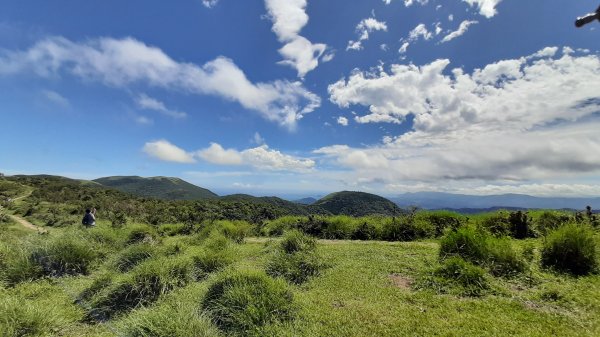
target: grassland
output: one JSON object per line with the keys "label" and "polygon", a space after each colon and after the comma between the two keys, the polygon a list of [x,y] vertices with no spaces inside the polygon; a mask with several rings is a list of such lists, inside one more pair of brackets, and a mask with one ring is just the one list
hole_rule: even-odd
{"label": "grassland", "polygon": [[[574,223],[592,236],[596,256],[600,255],[600,236],[590,223],[577,223],[574,214],[531,211],[526,232],[512,226],[507,214],[496,213],[465,217],[448,213],[421,212],[402,219],[334,217],[289,217],[254,224],[242,221],[211,220],[196,224],[170,223],[155,226],[126,219],[124,225],[101,217],[96,228],[85,228],[77,224],[49,227],[50,231],[43,235],[23,228],[7,217],[0,217],[0,336],[285,336],[600,336],[600,278],[597,265],[583,275],[577,276],[542,266],[542,254],[553,233]],[[440,247],[447,247],[449,238],[468,229],[482,237],[493,257],[465,263],[466,269],[452,269]],[[402,236],[384,237],[389,240],[359,240],[353,233],[381,235],[392,229],[413,241],[401,242]],[[498,257],[519,262],[519,267],[507,273],[496,273]],[[37,199],[36,219],[49,208],[65,209],[65,205]],[[19,213],[32,205],[29,198],[23,198],[1,211]],[[317,225],[325,227],[316,237],[331,238],[316,240],[302,234]],[[206,299],[217,295],[218,306]],[[522,233],[526,238],[513,239]]]}

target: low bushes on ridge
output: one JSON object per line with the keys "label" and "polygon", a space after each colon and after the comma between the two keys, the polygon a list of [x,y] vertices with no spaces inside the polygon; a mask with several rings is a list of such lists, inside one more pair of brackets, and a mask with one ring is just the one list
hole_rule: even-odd
{"label": "low bushes on ridge", "polygon": [[569,273],[575,275],[585,275],[591,273],[598,265],[598,258],[596,248],[596,243],[593,231],[588,227],[584,225],[572,224],[568,224],[551,233],[547,238],[545,242],[541,253],[543,266],[552,268],[558,271]]}

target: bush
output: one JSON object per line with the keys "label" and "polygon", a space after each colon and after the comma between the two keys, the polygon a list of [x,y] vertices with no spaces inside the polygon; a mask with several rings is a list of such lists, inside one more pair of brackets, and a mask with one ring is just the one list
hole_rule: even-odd
{"label": "bush", "polygon": [[325,219],[325,225],[322,231],[321,236],[326,239],[349,239],[354,231],[354,218],[347,216],[335,216],[333,217],[329,217]]}
{"label": "bush", "polygon": [[422,219],[417,219],[411,215],[406,215],[408,216],[394,217],[384,219],[381,237],[382,240],[391,241],[414,241],[414,240],[426,238],[434,236],[434,230],[432,224]]}
{"label": "bush", "polygon": [[440,240],[440,249],[439,254],[442,259],[449,257],[456,256],[477,264],[484,264],[488,256],[487,236],[485,234],[477,232],[472,227],[460,227],[457,231],[448,233],[448,234]]}
{"label": "bush", "polygon": [[596,250],[596,244],[593,231],[589,227],[582,225],[568,224],[550,234],[545,242],[541,253],[543,266],[556,269],[557,271],[569,273],[575,275],[585,275],[590,273],[597,267],[598,261]]}
{"label": "bush", "polygon": [[298,228],[298,223],[307,221],[306,218],[299,217],[295,216],[285,216],[283,217],[269,221],[262,227],[261,232],[262,235],[271,236],[278,236],[283,235],[284,232],[293,228]]}
{"label": "bush", "polygon": [[465,223],[465,218],[460,214],[448,211],[433,211],[431,212],[419,212],[415,215],[417,219],[422,219],[430,223],[433,227],[435,237],[442,236],[446,230],[455,230]]}
{"label": "bush", "polygon": [[31,259],[41,267],[45,275],[50,276],[55,276],[83,274],[87,274],[92,263],[98,256],[95,249],[86,240],[81,237],[67,235],[53,238],[43,243],[38,247],[35,247],[31,253]]}
{"label": "bush", "polygon": [[217,225],[220,229],[224,236],[232,240],[237,243],[242,243],[245,237],[247,237],[252,231],[253,227],[248,222],[244,221],[217,221]]}
{"label": "bush", "polygon": [[224,276],[211,285],[202,303],[202,307],[210,313],[215,323],[223,330],[229,333],[235,333],[243,335],[260,335],[260,328],[268,324],[292,319],[296,308],[293,303],[293,295],[282,280],[273,279],[261,273],[245,271],[231,273]]}
{"label": "bush", "polygon": [[16,285],[18,283],[33,280],[42,277],[44,274],[43,270],[33,259],[27,247],[17,247],[0,242],[0,280],[10,286]]}
{"label": "bush", "polygon": [[152,257],[155,253],[155,248],[151,245],[142,243],[142,244],[131,245],[123,250],[119,254],[115,259],[113,264],[115,269],[121,272],[125,272],[128,271],[143,261]]}
{"label": "bush", "polygon": [[377,227],[371,223],[365,220],[356,228],[352,234],[351,239],[354,240],[375,240],[381,235],[378,232]]}
{"label": "bush", "polygon": [[488,231],[490,233],[495,236],[507,236],[511,234],[511,225],[508,218],[507,214],[503,212],[499,212],[489,215],[485,216],[480,223],[481,227]]}
{"label": "bush", "polygon": [[133,269],[130,273],[118,278],[102,289],[95,292],[90,301],[91,310],[88,314],[88,319],[97,320],[105,320],[120,312],[125,311],[140,305],[146,305],[153,302],[162,295],[187,284],[195,279],[195,272],[190,260],[181,258],[161,258],[144,262]]}
{"label": "bush", "polygon": [[164,224],[159,226],[158,229],[158,233],[162,236],[168,236],[185,235],[190,234],[193,228],[193,226],[188,225],[179,223],[181,224]]}
{"label": "bush", "polygon": [[550,232],[559,228],[570,221],[570,216],[551,211],[544,211],[534,222],[537,229],[541,234],[546,235]]}
{"label": "bush", "polygon": [[481,295],[483,291],[489,288],[489,286],[485,277],[485,271],[481,268],[470,263],[459,257],[453,257],[448,259],[435,271],[435,275],[443,278],[451,283],[458,285],[464,289],[463,294],[471,296],[477,296]]}
{"label": "bush", "polygon": [[535,237],[531,224],[531,220],[529,217],[527,212],[518,211],[516,212],[511,212],[509,216],[508,220],[510,224],[511,236],[516,239],[524,239],[530,237]]}

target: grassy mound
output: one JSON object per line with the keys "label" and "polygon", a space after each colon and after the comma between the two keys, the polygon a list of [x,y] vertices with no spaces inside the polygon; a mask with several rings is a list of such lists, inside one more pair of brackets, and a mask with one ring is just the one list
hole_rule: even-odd
{"label": "grassy mound", "polygon": [[121,272],[127,272],[140,263],[150,258],[155,255],[155,248],[148,244],[135,244],[137,245],[132,245],[124,249],[115,259],[113,263],[115,269]]}
{"label": "grassy mound", "polygon": [[575,275],[585,275],[591,273],[598,265],[598,260],[596,248],[596,244],[593,231],[585,225],[568,224],[551,233],[544,244],[542,251],[542,266],[553,268],[558,271],[569,273]]}
{"label": "grassy mound", "polygon": [[209,311],[217,325],[223,330],[229,333],[235,333],[243,335],[260,335],[260,328],[271,323],[289,320],[293,317],[295,310],[293,303],[293,295],[282,280],[273,279],[262,273],[246,271],[244,272],[234,272],[226,275],[211,285],[202,304],[202,308]]}
{"label": "grassy mound", "polygon": [[290,231],[283,239],[280,245],[268,262],[266,268],[266,273],[274,277],[282,277],[290,282],[298,284],[304,283],[310,278],[319,274],[324,267],[321,257],[316,253],[316,240],[309,236],[298,231]]}

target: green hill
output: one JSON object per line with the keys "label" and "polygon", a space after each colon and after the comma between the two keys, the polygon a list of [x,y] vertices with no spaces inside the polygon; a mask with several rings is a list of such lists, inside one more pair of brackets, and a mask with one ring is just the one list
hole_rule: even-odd
{"label": "green hill", "polygon": [[331,213],[320,207],[311,205],[304,205],[282,199],[274,196],[268,197],[257,197],[245,194],[234,194],[221,197],[220,200],[231,202],[246,202],[256,204],[261,204],[273,206],[285,210],[288,214],[303,215],[315,214],[328,215]]}
{"label": "green hill", "polygon": [[362,216],[378,214],[385,215],[396,215],[401,213],[402,211],[398,206],[388,199],[372,194],[361,192],[343,191],[330,194],[315,202],[312,206],[316,206],[324,209],[334,214],[339,215]]}
{"label": "green hill", "polygon": [[187,200],[207,199],[219,197],[216,194],[208,190],[189,183],[179,178],[165,177],[153,177],[145,178],[137,176],[115,176],[111,177],[106,177],[93,180],[95,182],[107,187],[110,187],[125,192],[145,197],[169,200]]}

